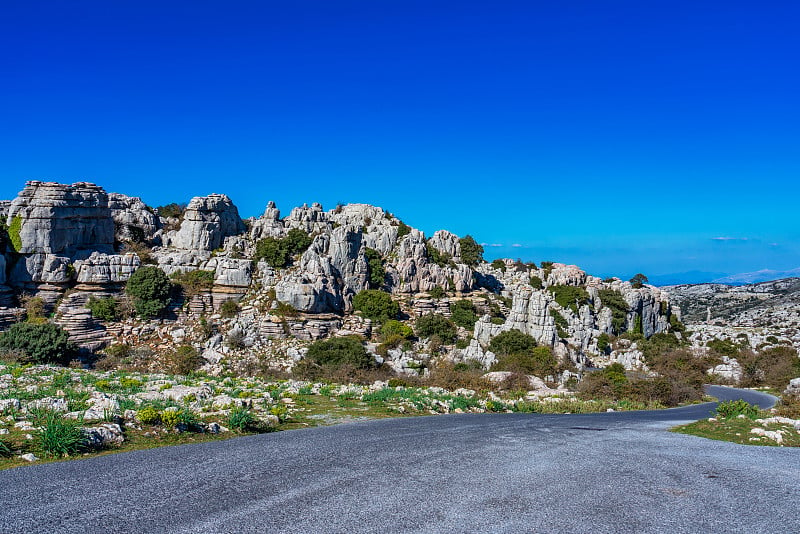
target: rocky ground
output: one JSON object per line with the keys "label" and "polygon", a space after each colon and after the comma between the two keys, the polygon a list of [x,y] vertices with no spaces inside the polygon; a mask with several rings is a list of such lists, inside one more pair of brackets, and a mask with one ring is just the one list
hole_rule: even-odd
{"label": "rocky ground", "polygon": [[451,391],[436,387],[409,387],[378,381],[370,385],[336,384],[291,380],[270,380],[229,376],[218,377],[201,374],[190,376],[67,369],[51,366],[25,366],[0,364],[0,442],[7,445],[7,456],[0,464],[11,466],[47,458],[40,446],[43,427],[36,422],[42,414],[54,414],[79,423],[85,436],[84,453],[112,450],[127,450],[249,433],[288,429],[391,416],[497,412],[573,413],[658,408],[659,404],[578,400],[567,390],[520,390],[500,394],[490,391],[480,392],[463,388]]}

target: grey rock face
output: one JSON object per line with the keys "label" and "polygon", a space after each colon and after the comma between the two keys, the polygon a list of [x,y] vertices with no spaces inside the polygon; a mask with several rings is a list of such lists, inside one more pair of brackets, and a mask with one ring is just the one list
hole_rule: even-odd
{"label": "grey rock face", "polygon": [[145,203],[138,197],[131,197],[118,193],[108,193],[108,203],[115,226],[115,237],[117,241],[151,242],[155,240],[156,232],[161,228],[160,219],[148,209]]}
{"label": "grey rock face", "polygon": [[87,259],[75,261],[74,267],[77,272],[77,282],[88,284],[116,284],[126,282],[137,268],[142,264],[136,254],[114,255],[94,252]]}
{"label": "grey rock face", "polygon": [[236,207],[227,195],[214,194],[204,197],[193,197],[185,211],[179,231],[168,232],[163,238],[165,246],[188,250],[212,251],[221,247],[225,238],[243,233],[246,229]]}
{"label": "grey rock face", "polygon": [[280,218],[280,212],[273,201],[269,201],[263,215],[259,218],[252,220],[250,230],[250,238],[255,241],[267,237],[281,237],[284,233],[284,226],[283,222]]}
{"label": "grey rock face", "polygon": [[49,182],[30,181],[11,203],[8,215],[10,223],[18,217],[21,224],[20,231],[21,247],[17,252],[24,254],[38,253],[71,255],[80,249],[113,252],[114,236],[114,224],[109,207],[108,195],[102,188],[93,184],[82,182],[66,185]]}
{"label": "grey rock face", "polygon": [[208,270],[214,270],[215,274],[214,285],[248,288],[252,280],[252,263],[250,260],[219,257],[210,259],[204,268]]}
{"label": "grey rock face", "polygon": [[21,257],[14,266],[10,278],[11,285],[19,285],[32,283],[65,284],[71,280],[71,269],[73,269],[71,257],[44,253],[35,253]]}
{"label": "grey rock face", "polygon": [[447,255],[456,261],[460,261],[461,251],[460,242],[458,236],[446,230],[436,231],[429,241],[430,245],[437,249],[440,252]]}
{"label": "grey rock face", "polygon": [[310,233],[316,231],[323,231],[329,228],[328,217],[326,213],[322,210],[321,204],[314,202],[310,208],[305,203],[303,206],[294,208],[291,212],[289,216],[284,219],[284,225],[287,229],[292,228],[298,228]]}

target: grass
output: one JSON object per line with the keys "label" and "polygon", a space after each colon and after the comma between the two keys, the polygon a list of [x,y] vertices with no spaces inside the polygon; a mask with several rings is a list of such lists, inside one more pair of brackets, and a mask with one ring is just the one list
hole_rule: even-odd
{"label": "grass", "polygon": [[[792,425],[784,424],[760,424],[748,418],[733,418],[731,419],[720,419],[713,421],[706,419],[671,429],[673,432],[746,445],[783,446],[796,447],[800,446],[800,434]],[[772,431],[779,430],[785,431],[783,442],[779,443],[772,439],[751,433],[752,428],[761,428]]]}

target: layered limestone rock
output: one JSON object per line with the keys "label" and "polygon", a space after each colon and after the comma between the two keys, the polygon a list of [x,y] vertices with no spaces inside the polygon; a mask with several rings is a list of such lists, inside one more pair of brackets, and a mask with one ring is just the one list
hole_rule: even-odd
{"label": "layered limestone rock", "polygon": [[211,251],[221,248],[223,242],[226,237],[244,233],[246,228],[239,215],[238,209],[225,194],[212,194],[204,197],[193,197],[184,213],[180,229],[176,231],[169,232],[162,238],[165,246],[186,250],[205,251]]}
{"label": "layered limestone rock", "polygon": [[328,216],[323,210],[321,204],[314,202],[310,208],[306,203],[302,207],[297,207],[292,210],[289,216],[284,219],[284,226],[289,229],[292,228],[299,228],[309,233],[325,231],[331,227],[328,221]]}
{"label": "layered limestone rock", "polygon": [[254,241],[267,237],[282,237],[285,233],[283,221],[280,218],[280,212],[273,201],[269,201],[263,215],[256,219],[252,219],[250,225],[250,238]]}
{"label": "layered limestone rock", "polygon": [[438,286],[442,288],[460,292],[467,292],[472,289],[473,281],[473,272],[471,268],[463,264],[454,264],[454,266],[442,266],[432,263],[429,259],[424,236],[419,230],[412,229],[410,233],[401,239],[398,248],[397,258],[387,269],[393,292],[404,294],[423,292],[427,292]]}
{"label": "layered limestone rock", "polygon": [[95,252],[84,260],[79,260],[74,263],[74,268],[77,272],[77,283],[82,284],[102,285],[121,284],[127,281],[133,273],[141,264],[139,257],[135,254],[113,255]]}
{"label": "layered limestone rock", "polygon": [[93,250],[113,252],[114,238],[114,222],[111,216],[108,196],[102,188],[91,183],[81,182],[70,185],[47,182],[30,181],[9,206],[8,220],[13,229],[16,225],[19,240],[18,253],[25,254],[40,253],[70,256],[81,250]]}
{"label": "layered limestone rock", "polygon": [[108,203],[115,226],[115,239],[119,242],[130,241],[140,243],[151,243],[156,241],[157,233],[161,227],[160,219],[147,206],[139,197],[131,197],[117,193],[108,193]]}
{"label": "layered limestone rock", "polygon": [[381,208],[365,204],[348,204],[328,212],[328,219],[333,223],[340,226],[348,226],[363,229],[363,239],[366,247],[376,250],[383,255],[390,254],[397,242],[398,229],[399,221],[391,217]]}
{"label": "layered limestone rock", "polygon": [[459,238],[457,235],[445,230],[439,230],[431,237],[428,243],[440,252],[457,262],[461,262],[461,248]]}

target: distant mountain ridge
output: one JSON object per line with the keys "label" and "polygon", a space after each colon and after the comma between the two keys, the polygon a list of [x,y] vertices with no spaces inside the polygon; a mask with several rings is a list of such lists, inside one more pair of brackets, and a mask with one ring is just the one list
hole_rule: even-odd
{"label": "distant mountain ridge", "polygon": [[710,272],[694,270],[681,273],[654,275],[649,276],[650,283],[659,287],[693,284],[719,284],[736,286],[783,280],[781,279],[800,277],[800,267],[789,270],[782,270],[764,269],[757,271],[733,274],[720,272]]}
{"label": "distant mountain ridge", "polygon": [[794,269],[781,271],[768,269],[763,269],[758,271],[745,273],[736,274],[718,278],[712,281],[714,283],[730,285],[742,285],[781,280],[782,279],[800,277],[800,267]]}

